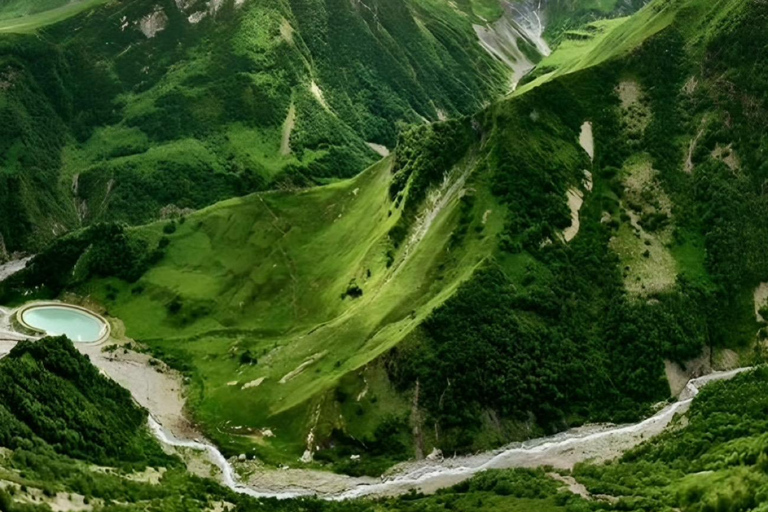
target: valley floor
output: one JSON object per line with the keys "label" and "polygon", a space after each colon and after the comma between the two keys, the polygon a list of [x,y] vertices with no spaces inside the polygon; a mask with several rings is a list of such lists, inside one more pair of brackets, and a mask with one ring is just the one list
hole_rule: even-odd
{"label": "valley floor", "polygon": [[[166,449],[181,456],[192,473],[221,481],[237,492],[255,496],[284,498],[311,495],[317,495],[331,499],[346,499],[402,495],[413,490],[429,493],[457,484],[484,470],[495,469],[548,467],[570,470],[579,462],[602,462],[611,460],[664,431],[677,415],[686,412],[699,389],[709,382],[731,378],[747,368],[715,373],[689,381],[678,401],[661,408],[652,416],[636,424],[619,426],[611,425],[590,425],[558,434],[470,456],[443,459],[439,454],[425,460],[408,462],[398,465],[378,480],[371,478],[357,478],[317,470],[288,468],[275,470],[243,457],[226,460],[211,443],[207,442],[185,415],[185,384],[181,375],[150,356],[133,350],[133,344],[121,335],[122,327],[119,321],[111,319],[115,337],[101,344],[75,344],[102,372],[130,391],[135,400],[149,411],[154,433]],[[17,342],[28,337],[14,331],[11,320],[14,311],[0,307],[0,357],[4,356]]]}

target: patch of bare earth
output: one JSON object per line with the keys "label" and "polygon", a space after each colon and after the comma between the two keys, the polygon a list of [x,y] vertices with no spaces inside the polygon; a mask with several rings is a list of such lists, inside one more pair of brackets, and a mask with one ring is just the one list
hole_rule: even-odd
{"label": "patch of bare earth", "polygon": [[664,360],[666,376],[670,387],[671,396],[677,397],[685,388],[690,379],[699,377],[708,374],[712,372],[711,357],[711,351],[709,347],[705,347],[700,356],[686,362],[682,365],[668,360]]}
{"label": "patch of bare earth", "polygon": [[154,38],[157,34],[165,29],[169,20],[162,7],[156,6],[152,12],[140,19],[138,23],[140,31],[148,38]]}
{"label": "patch of bare earth", "polygon": [[29,486],[22,487],[17,483],[5,480],[0,480],[0,489],[13,492],[13,499],[15,503],[42,506],[46,506],[53,512],[76,512],[93,510],[94,506],[102,506],[103,502],[99,499],[90,499],[87,504],[84,496],[77,493],[73,493],[59,492],[51,496],[46,495],[42,489]]}
{"label": "patch of bare earth", "polygon": [[563,484],[570,493],[577,495],[587,500],[593,501],[592,500],[608,502],[613,504],[618,502],[619,498],[610,495],[590,493],[586,486],[580,483],[571,475],[564,475],[554,472],[548,472],[547,476]]}
{"label": "patch of bare earth", "polygon": [[330,111],[330,108],[325,98],[322,90],[316,82],[312,81],[310,85],[310,91],[315,98],[326,110]]}
{"label": "patch of bare earth", "polygon": [[[580,228],[580,211],[584,202],[584,193],[579,187],[573,187],[567,191],[567,200],[571,215],[571,225],[563,231],[562,235],[563,239],[566,243],[570,242],[578,233]],[[582,148],[587,154],[592,161],[594,158],[594,143],[592,127],[592,123],[588,121],[582,124],[579,139],[579,143]],[[584,170],[584,178],[581,185],[588,193],[593,189],[593,181],[591,171]]]}
{"label": "patch of bare earth", "polygon": [[292,468],[284,470],[269,468],[257,461],[249,460],[247,461],[234,461],[233,465],[244,484],[254,489],[268,489],[272,492],[281,493],[318,493],[324,495],[336,495],[354,488],[359,485],[372,484],[379,480],[368,477],[352,477],[326,472]]}
{"label": "patch of bare earth", "polygon": [[580,145],[589,156],[590,160],[594,160],[594,143],[592,123],[588,121],[582,124],[580,133],[579,140]]}
{"label": "patch of bare earth", "polygon": [[732,171],[738,171],[740,168],[740,162],[731,144],[724,146],[718,143],[710,155],[714,158],[723,162]]}
{"label": "patch of bare earth", "polygon": [[624,124],[630,138],[635,138],[641,136],[651,119],[650,109],[647,107],[645,97],[642,89],[639,83],[634,80],[622,80],[616,89],[620,99]]}
{"label": "patch of bare earth", "polygon": [[290,23],[287,19],[283,18],[280,28],[280,33],[282,38],[288,43],[292,45],[294,41],[294,30]]}
{"label": "patch of bare earth", "polygon": [[201,434],[184,415],[185,398],[183,392],[183,380],[180,374],[149,355],[138,353],[126,348],[120,347],[113,351],[103,351],[104,345],[77,344],[77,348],[89,357],[92,363],[104,373],[130,392],[136,401],[145,408],[168,430],[178,437],[190,439],[201,438]]}
{"label": "patch of bare earth", "polygon": [[695,137],[690,142],[684,167],[685,173],[691,174],[694,169],[694,165],[692,159],[697,146],[699,140],[704,132],[704,127],[702,126]]}
{"label": "patch of bare earth", "polygon": [[283,124],[282,133],[280,155],[286,156],[291,153],[290,138],[296,122],[296,110],[295,105],[291,103],[285,120]]}
{"label": "patch of bare earth", "polygon": [[570,188],[567,193],[568,205],[571,212],[571,225],[563,231],[563,238],[565,242],[569,242],[578,234],[580,227],[580,210],[583,204],[583,194],[578,188]]}
{"label": "patch of bare earth", "polygon": [[[622,202],[623,214],[627,220],[622,222],[618,232],[611,240],[611,246],[622,259],[625,288],[635,295],[647,295],[664,291],[674,285],[677,275],[677,265],[667,246],[672,241],[672,203],[658,180],[658,173],[648,161],[640,160],[626,166],[624,182],[625,192]],[[662,223],[658,222],[652,227],[655,218],[667,219]]]}
{"label": "patch of bare earth", "polygon": [[768,306],[768,282],[763,282],[756,288],[753,294],[755,317],[758,322],[764,322],[768,321],[768,318],[764,318],[760,311],[764,307]]}
{"label": "patch of bare earth", "polygon": [[302,363],[296,368],[282,377],[279,382],[280,384],[284,384],[297,376],[303,372],[306,368],[314,363],[326,355],[328,351],[324,351],[319,353],[314,354],[309,358]]}
{"label": "patch of bare earth", "polygon": [[714,370],[721,371],[726,371],[739,367],[741,363],[741,358],[738,352],[731,349],[719,349],[715,351],[712,360],[712,365]]}
{"label": "patch of bare earth", "polygon": [[388,148],[386,146],[379,144],[371,142],[366,143],[371,149],[382,157],[386,157],[389,156],[390,152]]}

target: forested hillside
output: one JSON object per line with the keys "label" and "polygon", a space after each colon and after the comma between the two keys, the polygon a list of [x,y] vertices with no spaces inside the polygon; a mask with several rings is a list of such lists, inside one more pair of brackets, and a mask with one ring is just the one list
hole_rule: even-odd
{"label": "forested hillside", "polygon": [[[764,55],[767,40],[754,30],[767,13],[761,3],[725,2],[657,2],[615,31],[631,33],[644,26],[660,32],[626,57],[550,81],[490,110],[500,140],[526,140],[518,134],[554,120],[576,134],[581,122],[591,120],[595,136],[595,160],[588,166],[594,183],[584,189],[578,235],[568,243],[558,242],[558,232],[568,225],[561,201],[569,186],[562,163],[548,164],[545,155],[557,150],[550,146],[530,160],[521,160],[508,145],[496,144],[490,166],[494,191],[511,211],[496,256],[437,311],[387,361],[397,386],[420,393],[419,403],[431,412],[426,424],[441,425],[440,445],[450,450],[479,449],[491,438],[502,440],[529,430],[532,416],[546,431],[594,420],[627,421],[670,393],[664,370],[674,361],[683,368],[705,348],[715,347],[710,364],[733,365],[734,351],[742,353],[741,363],[763,359],[761,317],[756,317],[753,293],[766,276],[763,218],[761,144],[756,137],[763,129],[756,112],[764,108],[765,97],[751,86],[761,80],[749,62]],[[730,54],[747,43],[760,51],[742,59]],[[525,119],[526,128],[518,131],[512,119]],[[607,51],[599,43],[593,52]]]}
{"label": "forested hillside", "polygon": [[[60,15],[25,18],[29,26],[13,20],[0,27],[1,204],[0,229],[6,252],[40,248],[44,243],[72,229],[104,219],[141,223],[264,188],[302,186],[358,173],[395,144],[397,122],[420,122],[472,112],[506,88],[508,69],[481,49],[471,23],[484,23],[474,14],[475,2],[452,8],[440,2],[414,1],[402,3],[294,2],[184,2],[112,1],[50,26]],[[44,10],[23,1],[0,6],[6,13]]]}
{"label": "forested hillside", "polygon": [[[707,232],[699,221],[711,205],[690,182],[702,175],[686,172],[686,135],[692,111],[723,116],[706,97],[718,89],[697,67],[729,29],[702,3],[673,4],[658,1],[631,19],[617,22],[579,43],[577,64],[534,77],[527,90],[469,117],[402,130],[395,154],[351,180],[301,192],[257,194],[137,229],[103,226],[63,238],[36,259],[28,271],[5,285],[6,298],[29,285],[48,297],[68,289],[97,299],[127,324],[128,334],[192,377],[191,410],[208,435],[232,454],[253,451],[274,465],[303,456],[304,463],[354,473],[377,474],[395,461],[427,454],[435,447],[460,454],[593,421],[632,421],[649,412],[651,405],[670,396],[664,365],[683,365],[710,346],[740,350],[748,361],[757,326],[752,303],[744,300],[763,278],[758,272],[736,290],[717,269],[732,257],[709,249],[722,242],[722,230]],[[717,158],[698,153],[692,166],[717,165]],[[748,10],[759,7],[734,1],[718,7]],[[575,52],[569,40],[547,61],[558,62],[558,52]],[[350,456],[367,452],[361,462],[351,463]],[[683,87],[693,75],[696,91]],[[697,41],[693,27],[709,35]],[[277,436],[261,437],[266,428]]]}
{"label": "forested hillside", "polygon": [[[0,508],[12,512],[91,509],[99,511],[170,510],[201,511],[213,510],[287,512],[312,510],[319,512],[419,512],[453,510],[481,511],[498,510],[537,512],[583,512],[593,510],[680,510],[686,512],[713,510],[760,510],[767,483],[765,438],[766,372],[764,368],[738,376],[733,381],[710,384],[695,399],[685,422],[657,439],[649,441],[614,462],[605,465],[581,464],[572,470],[491,470],[429,497],[416,493],[393,499],[343,501],[255,499],[232,492],[210,480],[193,477],[176,460],[161,453],[143,426],[144,414],[130,403],[126,392],[99,375],[65,338],[22,344],[0,363],[6,391],[1,395],[4,433],[0,438],[0,482]],[[33,415],[24,407],[20,392],[37,404]],[[81,452],[81,442],[95,443]]]}
{"label": "forested hillside", "polygon": [[[220,95],[219,58],[167,57],[170,71],[121,67],[154,56],[154,44],[167,44],[164,57],[179,49],[171,26],[128,50],[132,60],[122,60],[119,39],[99,50],[110,63],[102,75],[118,90],[99,108],[76,110],[115,118],[110,127],[92,130],[92,121],[29,115],[29,122],[60,122],[66,134],[82,121],[86,134],[76,147],[67,136],[51,143],[83,171],[72,175],[89,220],[145,220],[167,204],[172,217],[139,227],[103,223],[58,239],[35,259],[29,269],[3,284],[2,301],[57,296],[64,291],[95,300],[126,325],[128,335],[190,377],[190,409],[203,431],[229,454],[254,453],[262,462],[377,476],[393,463],[432,452],[469,453],[595,421],[635,422],[678,391],[675,383],[697,372],[762,362],[766,306],[760,285],[768,280],[763,166],[764,75],[766,5],[748,0],[656,0],[629,19],[591,21],[579,30],[561,29],[558,47],[512,96],[463,117],[395,130],[397,119],[438,118],[438,108],[456,116],[478,106],[481,96],[459,94],[459,82],[490,92],[504,75],[497,64],[481,59],[492,73],[485,78],[417,79],[418,89],[390,87],[394,95],[349,81],[382,71],[374,66],[352,80],[333,67],[344,54],[330,48],[364,48],[337,42],[329,26],[299,28],[298,7],[273,19],[288,20],[297,48],[286,49],[284,22],[274,25],[286,54],[236,52],[255,42],[227,31],[229,67],[242,70],[236,96]],[[237,144],[228,116],[249,113],[238,125],[275,130],[297,115],[290,139],[292,165],[280,168],[201,173],[185,188],[168,170],[207,152]],[[332,160],[365,164],[375,157],[363,142],[396,145],[394,153],[355,177],[300,191],[288,186],[355,174]],[[345,110],[353,90],[392,100],[392,116],[375,117],[369,110]],[[297,78],[289,93],[265,74],[273,65],[303,67],[312,55],[312,79]],[[311,105],[318,125],[348,142],[307,142],[301,105]],[[134,160],[160,154],[183,139],[183,149],[161,173]],[[219,198],[281,182],[282,190],[227,200],[194,212],[179,208],[203,206]],[[243,17],[257,11],[231,4],[218,15],[206,14],[198,25]],[[138,146],[94,163],[87,152],[100,147],[108,156],[116,143]],[[244,90],[272,91],[276,102],[251,100]],[[93,26],[107,27],[111,10],[92,13]],[[487,15],[479,2],[460,6],[470,17]],[[376,84],[395,84],[412,74],[376,78]],[[48,31],[65,31],[83,19],[74,18]],[[264,80],[275,88],[250,88],[251,80]],[[18,47],[43,45],[21,36]],[[237,180],[270,175],[251,186]],[[216,55],[210,39],[195,43]],[[247,124],[268,117],[272,128]],[[146,77],[129,85],[121,74]],[[196,200],[181,202],[180,190]]]}

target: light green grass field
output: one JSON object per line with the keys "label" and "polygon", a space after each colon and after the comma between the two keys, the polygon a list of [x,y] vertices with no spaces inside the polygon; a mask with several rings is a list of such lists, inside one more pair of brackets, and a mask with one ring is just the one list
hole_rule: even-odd
{"label": "light green grass field", "polygon": [[665,28],[673,21],[676,10],[672,6],[656,9],[660,4],[656,3],[647,7],[630,17],[596,21],[587,25],[586,30],[579,33],[579,37],[566,37],[550,56],[546,57],[539,65],[540,76],[518,88],[514,94],[519,95],[557,77],[598,65],[608,60],[625,55],[647,39]]}
{"label": "light green grass field", "polygon": [[109,0],[77,0],[70,2],[62,0],[50,0],[46,2],[40,2],[34,5],[24,1],[13,2],[0,8],[0,33],[24,33],[33,32],[41,28],[64,20],[96,6],[107,2]]}
{"label": "light green grass field", "polygon": [[[262,456],[286,450],[300,453],[304,435],[294,424],[287,436],[289,424],[306,420],[307,405],[338,384],[342,377],[363,368],[405,337],[436,307],[446,300],[495,247],[495,234],[502,230],[504,213],[484,186],[476,186],[476,227],[461,246],[447,249],[458,214],[461,185],[444,188],[436,208],[427,208],[422,219],[433,219],[423,238],[404,243],[389,267],[386,260],[390,246],[387,233],[400,216],[387,195],[392,172],[389,158],[353,179],[303,191],[267,193],[226,201],[188,216],[171,236],[166,257],[133,286],[101,281],[86,291],[107,302],[111,314],[125,321],[130,336],[168,353],[177,354],[194,368],[192,401],[196,418],[213,438],[227,446],[242,444],[242,432],[270,428],[277,436],[254,443]],[[386,375],[369,379],[381,401],[375,405],[377,415],[403,409],[396,396],[386,400]],[[138,229],[139,234],[157,243],[165,222]],[[364,291],[361,298],[341,297],[353,281]],[[243,365],[239,356],[247,350],[259,362]],[[452,174],[455,181],[472,162],[463,162]],[[176,313],[170,312],[168,306],[176,297],[182,308]],[[108,286],[118,287],[117,298],[110,304]],[[242,387],[263,378],[259,386]],[[369,428],[362,421],[355,428]]]}

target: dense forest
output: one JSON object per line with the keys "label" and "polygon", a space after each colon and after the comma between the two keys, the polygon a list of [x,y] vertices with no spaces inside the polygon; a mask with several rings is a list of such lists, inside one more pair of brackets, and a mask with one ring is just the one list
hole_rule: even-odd
{"label": "dense forest", "polygon": [[[543,469],[491,470],[430,496],[414,493],[399,498],[335,502],[309,498],[285,500],[255,499],[233,493],[212,481],[191,476],[174,459],[164,455],[144,427],[145,414],[131,403],[126,391],[104,378],[65,338],[49,338],[38,342],[22,343],[0,363],[3,377],[2,409],[3,427],[0,445],[7,450],[0,457],[0,474],[6,483],[0,494],[0,509],[13,512],[50,510],[51,501],[77,503],[77,499],[99,511],[162,510],[204,511],[221,504],[234,511],[315,512],[433,512],[451,510],[481,511],[486,510],[586,512],[600,510],[656,510],[677,509],[689,512],[716,510],[759,510],[768,484],[764,409],[767,402],[768,370],[762,368],[737,376],[734,380],[707,385],[694,401],[684,423],[608,464],[579,464],[572,472]],[[164,467],[156,484],[140,480],[135,471],[148,465]],[[571,492],[556,474],[571,476],[585,486],[586,497]],[[117,464],[111,469],[82,463]],[[35,403],[34,417],[30,417],[29,403]]]}
{"label": "dense forest", "polygon": [[[263,189],[314,185],[330,179],[353,176],[378,159],[368,142],[394,147],[399,122],[415,122],[471,112],[502,90],[507,71],[477,44],[470,20],[477,20],[469,4],[464,12],[416,0],[396,4],[376,2],[364,9],[333,1],[254,2],[250,3],[185,1],[113,2],[94,7],[88,12],[40,29],[40,35],[0,33],[0,156],[4,172],[0,174],[0,255],[21,250],[40,249],[55,236],[97,221],[144,222]],[[154,16],[159,29],[143,33]]]}
{"label": "dense forest", "polygon": [[55,453],[99,464],[142,468],[148,465],[174,464],[159,448],[146,429],[146,412],[135,406],[129,392],[105,377],[63,336],[32,342],[20,342],[0,363],[0,379],[3,391],[0,395],[0,414],[3,418],[0,445],[18,451],[14,454],[22,457],[25,450],[46,455],[52,449]]}
{"label": "dense forest", "polygon": [[[510,209],[509,221],[497,255],[423,324],[421,335],[397,347],[389,357],[390,377],[404,391],[419,383],[420,399],[439,432],[440,446],[450,451],[480,449],[488,444],[488,430],[499,441],[516,436],[532,414],[542,432],[551,432],[588,421],[629,421],[645,414],[649,405],[668,397],[663,360],[683,363],[699,355],[704,347],[733,347],[760,361],[763,355],[749,348],[759,327],[753,319],[752,290],[768,276],[763,175],[761,134],[765,96],[752,86],[761,79],[750,58],[736,58],[734,52],[748,53],[745,45],[766,51],[768,40],[755,30],[766,14],[764,5],[749,3],[739,15],[709,25],[711,36],[700,50],[685,46],[688,26],[673,24],[623,61],[612,62],[539,87],[520,98],[489,110],[482,125],[494,125],[499,143],[491,145],[486,164],[493,172],[493,191]],[[648,241],[657,233],[669,232],[668,250],[679,257],[674,287],[634,295],[624,285],[632,271],[614,250],[623,226],[633,221],[623,209],[635,199],[626,189],[626,169],[640,155],[647,155],[658,174],[662,189],[674,202],[671,213],[641,213],[638,222]],[[562,198],[579,170],[590,168],[595,185],[582,210],[580,234],[569,244],[559,242],[558,234],[569,222]],[[641,85],[651,120],[638,136],[622,113],[618,82],[630,79]],[[595,125],[596,154],[594,163],[568,159],[567,150],[551,141],[575,137],[584,118]],[[698,51],[703,52],[702,80],[693,92],[683,85],[697,71]],[[687,142],[699,133],[692,155],[693,174],[683,171]],[[739,158],[739,167],[714,155],[724,146]],[[693,248],[702,256],[688,257]],[[516,145],[500,143],[515,138]]]}

